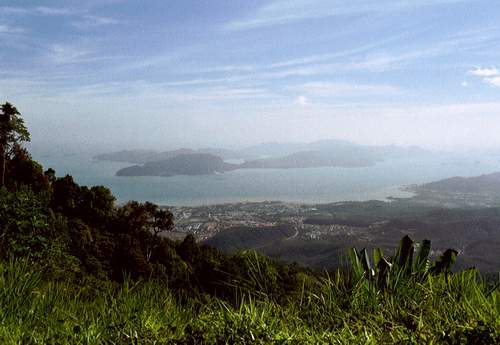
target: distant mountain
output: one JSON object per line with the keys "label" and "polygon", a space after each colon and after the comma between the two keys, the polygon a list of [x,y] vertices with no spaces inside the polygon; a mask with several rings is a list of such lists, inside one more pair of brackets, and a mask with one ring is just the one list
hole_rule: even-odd
{"label": "distant mountain", "polygon": [[303,143],[293,142],[285,143],[269,142],[256,145],[241,149],[240,152],[241,152],[247,155],[251,155],[259,157],[280,157],[289,155],[294,153],[306,151],[311,151],[329,149],[335,149],[341,147],[353,147],[360,146],[347,141],[337,140],[323,140],[310,143]]}
{"label": "distant mountain", "polygon": [[361,145],[342,140],[321,140],[309,143],[265,143],[241,149],[239,152],[263,158],[280,157],[287,156],[295,153],[302,152],[316,151],[325,152],[343,152],[347,154],[358,154],[369,155],[373,158],[379,159],[386,158],[416,157],[430,154],[430,152],[421,148],[415,146],[405,147],[393,145],[386,145],[382,146],[374,145]]}
{"label": "distant mountain", "polygon": [[255,159],[256,157],[252,155],[241,152],[240,151],[221,148],[201,148],[195,151],[198,153],[201,153],[210,154],[221,157],[223,160],[238,159]]}
{"label": "distant mountain", "polygon": [[100,154],[93,157],[94,160],[99,161],[122,162],[135,163],[143,163],[149,160],[154,160],[158,153],[158,152],[151,150],[143,150],[140,149],[136,150],[124,150],[115,152]]}
{"label": "distant mountain", "polygon": [[194,150],[186,148],[181,148],[175,150],[160,152],[152,150],[126,150],[103,154],[97,155],[92,158],[95,160],[102,161],[121,162],[141,164],[154,161],[159,161],[171,158],[181,154],[188,154],[197,153]]}
{"label": "distant mountain", "polygon": [[333,153],[336,155],[354,155],[363,157],[363,159],[376,160],[405,157],[414,157],[431,154],[429,152],[417,147],[401,147],[392,145],[384,146],[372,146],[355,144],[347,141],[337,140],[321,140],[316,142],[306,143],[265,143],[241,149],[209,148],[192,149],[188,148],[183,148],[161,152],[153,150],[125,150],[97,155],[92,158],[99,161],[126,162],[136,164],[141,164],[168,159],[180,154],[193,154],[197,153],[206,154],[210,154],[221,157],[224,160],[240,159],[250,161],[267,158],[282,158],[291,155],[304,152],[316,152]]}
{"label": "distant mountain", "polygon": [[187,175],[205,175],[226,172],[224,171],[234,170],[236,166],[231,164],[225,163],[220,157],[209,154],[202,154],[197,153],[193,154],[180,154],[170,158],[163,160],[145,163],[144,165],[135,165],[121,169],[115,174],[118,176],[164,176]]}
{"label": "distant mountain", "polygon": [[347,152],[313,151],[307,151],[303,152],[298,152],[283,157],[273,158],[268,158],[251,161],[248,161],[240,165],[240,168],[280,169],[297,168],[326,167],[361,167],[374,165],[379,159],[376,157],[369,154],[354,154]]}
{"label": "distant mountain", "polygon": [[[239,150],[234,150],[219,148],[203,148],[195,150],[187,148],[161,152],[146,150],[131,150],[98,155],[93,158],[102,161],[126,162],[138,164],[117,171],[117,176],[162,176],[211,174],[215,172],[221,172],[238,169],[280,169],[326,167],[367,167],[388,159],[393,159],[424,156],[431,153],[416,147],[378,146],[359,145],[345,141],[337,140],[323,140],[310,143],[266,143]],[[243,161],[238,164],[228,164],[226,160]]]}
{"label": "distant mountain", "polygon": [[249,155],[233,150],[221,148],[202,148],[198,149],[180,148],[180,149],[158,152],[160,151],[148,150],[143,150],[139,149],[135,150],[125,150],[97,155],[93,157],[94,160],[99,161],[122,162],[138,164],[144,164],[149,162],[160,161],[175,157],[175,156],[183,154],[209,154],[218,156],[225,160],[234,159],[255,159],[256,156]]}

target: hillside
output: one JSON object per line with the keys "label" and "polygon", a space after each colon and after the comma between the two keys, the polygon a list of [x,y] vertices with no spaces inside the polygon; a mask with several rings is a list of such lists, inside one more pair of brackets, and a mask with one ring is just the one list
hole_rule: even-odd
{"label": "hillside", "polygon": [[500,195],[500,172],[472,177],[454,177],[434,182],[423,184],[415,188],[416,192],[423,191],[429,191],[441,193],[452,193],[475,194],[495,194]]}
{"label": "hillside", "polygon": [[255,249],[259,250],[268,247],[273,247],[279,245],[282,241],[294,237],[295,231],[292,227],[285,225],[278,226],[261,228],[249,227],[234,227],[217,234],[203,243],[209,245],[227,253],[234,253],[242,250]]}
{"label": "hillside", "polygon": [[411,192],[415,193],[413,200],[431,205],[443,205],[447,207],[459,208],[468,207],[496,207],[500,206],[500,172],[471,177],[454,177],[424,184],[408,186],[406,189]]}
{"label": "hillside", "polygon": [[[313,205],[297,205],[292,209],[288,209],[286,204],[276,204],[268,210],[262,222],[271,222],[279,224],[273,227],[263,226],[232,227],[218,231],[215,235],[204,242],[225,252],[232,253],[242,250],[253,249],[279,260],[290,263],[296,262],[304,266],[322,269],[335,269],[345,260],[345,254],[350,247],[371,248],[381,247],[385,252],[394,252],[400,238],[407,235],[418,240],[428,239],[432,241],[435,255],[451,247],[458,250],[457,268],[464,269],[473,266],[485,273],[495,274],[500,266],[500,257],[494,249],[500,247],[500,208],[470,209],[448,209],[418,205],[407,199],[390,202],[374,201]],[[238,205],[226,206],[228,211],[211,209],[210,212],[221,219],[224,213],[242,214],[241,219],[235,216],[230,219],[234,222],[250,219],[258,221],[262,209],[266,209],[266,204],[255,204],[251,207],[246,205],[247,213],[243,207],[234,209]],[[202,206],[198,212],[195,208],[188,211],[199,216],[207,208]],[[196,216],[196,221],[201,222],[200,217]],[[199,230],[201,236],[203,230]]]}

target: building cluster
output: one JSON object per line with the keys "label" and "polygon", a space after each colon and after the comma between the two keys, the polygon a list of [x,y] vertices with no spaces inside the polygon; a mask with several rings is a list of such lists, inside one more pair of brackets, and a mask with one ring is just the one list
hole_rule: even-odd
{"label": "building cluster", "polygon": [[297,236],[304,240],[319,240],[338,235],[349,236],[357,235],[364,230],[368,230],[371,226],[366,228],[337,224],[326,225],[304,224],[303,222],[306,217],[317,212],[315,206],[280,202],[251,202],[241,203],[200,206],[178,206],[169,208],[175,217],[175,231],[178,235],[193,234],[199,242],[205,240],[227,229],[240,227],[257,228],[265,228],[288,223],[298,231]]}

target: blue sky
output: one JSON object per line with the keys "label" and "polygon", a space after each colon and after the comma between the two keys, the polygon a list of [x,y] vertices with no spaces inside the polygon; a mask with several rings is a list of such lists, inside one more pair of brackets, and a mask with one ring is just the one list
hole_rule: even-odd
{"label": "blue sky", "polygon": [[105,145],[115,148],[202,146],[238,146],[267,141],[310,141],[329,138],[339,138],[367,144],[412,144],[441,148],[500,146],[500,2],[475,0],[413,0],[399,1],[338,0],[166,1],[98,0],[82,1],[0,1],[0,98],[18,105],[31,129],[35,143]]}

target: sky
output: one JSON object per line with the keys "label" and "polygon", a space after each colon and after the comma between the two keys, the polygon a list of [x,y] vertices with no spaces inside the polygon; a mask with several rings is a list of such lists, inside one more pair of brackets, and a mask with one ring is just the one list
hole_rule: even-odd
{"label": "sky", "polygon": [[417,145],[442,149],[473,147],[500,147],[500,1],[494,0],[267,0],[154,0],[18,1],[0,0],[0,102],[10,101],[21,111],[31,132],[33,144],[121,148],[169,148],[210,146],[237,147],[264,142],[288,142],[342,139],[364,144]]}

